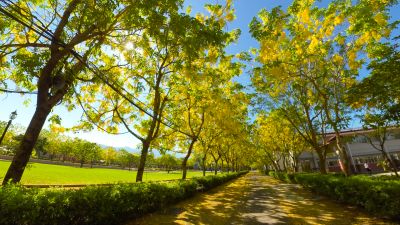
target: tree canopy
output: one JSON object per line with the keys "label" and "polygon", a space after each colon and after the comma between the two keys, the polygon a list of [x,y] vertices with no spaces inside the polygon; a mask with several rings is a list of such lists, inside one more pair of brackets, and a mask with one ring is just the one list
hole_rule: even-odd
{"label": "tree canopy", "polygon": [[[389,8],[398,2],[394,0],[333,0],[326,7],[313,0],[293,0],[288,8],[262,9],[249,24],[250,33],[260,46],[245,52],[231,52],[228,48],[240,40],[241,31],[230,26],[235,18],[235,10],[232,0],[205,5],[205,12],[193,14],[190,7],[184,10],[184,0],[92,0],[88,1],[78,0],[57,1],[51,0],[7,0],[0,2],[0,93],[35,95],[34,113],[24,132],[11,131],[5,138],[4,145],[15,156],[2,183],[19,182],[31,155],[54,157],[63,161],[74,159],[82,166],[86,163],[94,164],[100,161],[107,166],[116,164],[124,168],[138,168],[136,181],[142,181],[145,165],[160,164],[168,171],[180,164],[183,180],[189,167],[198,167],[205,171],[212,168],[215,172],[239,170],[253,166],[295,172],[299,170],[299,157],[302,152],[315,152],[318,157],[320,172],[327,173],[326,161],[330,143],[327,133],[334,134],[334,148],[338,151],[344,175],[351,175],[349,156],[344,147],[345,141],[340,134],[358,114],[365,128],[378,130],[398,126],[399,118],[399,52],[391,33],[399,22],[390,23]],[[91,142],[51,134],[69,131],[90,131],[96,129],[114,135],[127,133],[140,142],[140,155],[110,147],[103,149]],[[62,116],[53,114],[58,105],[65,105],[69,111],[82,110],[82,115],[73,127],[62,127]],[[252,85],[246,86],[238,77],[250,77]],[[151,151],[159,151],[162,156],[158,163]],[[51,131],[42,130],[46,121],[51,121]],[[360,74],[366,66],[369,70],[369,75],[365,77]]]}

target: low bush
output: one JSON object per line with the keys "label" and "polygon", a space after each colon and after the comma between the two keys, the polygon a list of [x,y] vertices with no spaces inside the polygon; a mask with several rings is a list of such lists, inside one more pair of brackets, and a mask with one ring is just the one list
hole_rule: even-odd
{"label": "low bush", "polygon": [[226,173],[215,176],[211,175],[210,176],[198,177],[193,178],[199,185],[199,189],[206,191],[212,188],[222,184],[237,177],[246,173],[248,172],[239,172],[237,173]]}
{"label": "low bush", "polygon": [[41,224],[39,225],[52,224],[88,224],[92,225],[101,224],[119,224],[129,219],[136,218],[146,213],[154,211],[167,205],[173,203],[191,196],[199,190],[207,190],[239,176],[244,173],[231,173],[212,176],[208,176],[184,181],[162,182],[154,182],[131,184],[118,184],[110,186],[90,186],[79,189],[61,189],[51,188],[47,189],[27,188],[17,185],[8,185],[0,188],[0,224],[16,225]]}
{"label": "low bush", "polygon": [[286,182],[297,183],[319,194],[324,195],[343,202],[364,207],[369,212],[382,217],[387,217],[398,220],[400,219],[400,182],[398,179],[378,178],[372,177],[365,175],[359,175],[348,177],[332,174],[323,175],[315,173],[306,173],[288,174],[276,172],[269,172],[269,175]]}

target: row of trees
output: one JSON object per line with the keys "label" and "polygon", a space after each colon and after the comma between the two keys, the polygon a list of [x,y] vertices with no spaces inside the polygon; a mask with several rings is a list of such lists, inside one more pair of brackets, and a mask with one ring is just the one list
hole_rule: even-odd
{"label": "row of trees", "polygon": [[[77,138],[73,138],[55,133],[47,130],[42,130],[34,147],[33,158],[64,162],[80,163],[80,168],[85,164],[90,164],[90,166],[97,165],[116,167],[127,168],[129,169],[136,168],[139,164],[140,155],[132,153],[124,149],[116,149],[112,147],[102,147],[95,143]],[[159,157],[156,157],[152,154],[150,154],[147,160],[146,165],[147,168],[155,168],[164,169],[168,172],[175,169],[179,169],[179,164],[182,160],[171,154],[164,154]],[[14,155],[19,146],[22,136],[21,131],[23,128],[15,125],[7,133],[0,150],[0,155]],[[4,130],[4,121],[0,125],[0,130]],[[189,163],[191,167],[193,167],[193,161]]]}
{"label": "row of trees", "polygon": [[[70,110],[80,108],[83,112],[82,119],[71,130],[87,130],[98,129],[111,134],[126,132],[141,142],[136,181],[141,181],[150,150],[157,150],[164,154],[169,151],[185,155],[180,165],[183,172],[182,179],[186,178],[188,160],[195,154],[204,170],[211,161],[215,169],[237,170],[248,166],[254,161],[268,162],[276,169],[298,170],[297,159],[301,151],[308,148],[318,154],[321,173],[326,173],[326,157],[328,150],[327,131],[335,133],[335,142],[346,176],[351,174],[350,164],[340,131],[347,127],[356,109],[360,110],[366,128],[393,126],[398,117],[398,86],[387,83],[393,75],[398,66],[398,47],[381,41],[389,38],[397,23],[389,23],[388,9],[396,0],[362,0],[358,1],[334,0],[326,7],[320,7],[312,0],[295,0],[287,10],[280,9],[262,10],[250,25],[251,34],[260,43],[260,47],[251,51],[255,56],[255,66],[252,72],[252,82],[259,113],[251,126],[248,116],[251,98],[234,78],[240,75],[244,67],[243,61],[249,61],[249,54],[243,53],[232,55],[225,51],[226,47],[238,40],[240,30],[227,31],[226,24],[234,19],[232,1],[228,0],[222,5],[205,5],[208,13],[192,16],[189,7],[184,13],[182,0],[142,0],[134,1],[116,0],[94,1],[72,0],[65,2],[21,0],[17,1],[2,1],[0,11],[0,90],[4,92],[36,95],[35,112],[24,134],[3,182],[18,182],[38,140],[45,121],[51,120],[53,130],[63,130],[60,117],[51,113],[60,103]],[[359,72],[369,62],[372,75],[359,83]],[[383,155],[390,161],[390,157],[381,144]],[[383,94],[380,88],[391,89]]]}
{"label": "row of trees", "polygon": [[[318,155],[320,172],[327,173],[326,160],[328,149],[327,132],[335,133],[335,147],[339,152],[344,174],[348,176],[352,173],[349,160],[340,131],[348,127],[355,114],[359,114],[366,129],[374,129],[380,141],[375,146],[391,164],[395,171],[396,167],[383,145],[386,135],[381,132],[396,124],[399,120],[398,96],[399,90],[397,75],[399,64],[399,52],[395,50],[397,45],[390,41],[392,29],[396,27],[397,22],[389,23],[389,9],[396,1],[367,0],[357,1],[334,0],[326,7],[320,7],[312,0],[295,0],[286,11],[279,7],[271,10],[262,10],[250,25],[252,36],[260,42],[260,49],[254,51],[258,65],[253,71],[252,80],[258,96],[260,113],[256,122],[255,134],[263,136],[253,142],[275,167],[276,157],[296,158],[299,148],[309,148]],[[360,82],[360,71],[368,62],[371,74]],[[291,169],[297,170],[294,164]]]}
{"label": "row of trees", "polygon": [[[150,149],[179,152],[186,155],[181,164],[185,180],[188,161],[194,151],[200,151],[200,139],[204,144],[204,149],[215,147],[230,153],[219,153],[229,167],[236,170],[245,164],[242,149],[247,142],[247,105],[249,101],[241,86],[231,80],[240,74],[243,66],[235,58],[246,58],[246,54],[230,55],[225,52],[225,47],[238,39],[239,30],[225,31],[226,23],[234,18],[231,0],[227,0],[224,5],[207,5],[208,14],[190,15],[190,9],[183,13],[183,0],[150,0],[128,1],[120,0],[90,1],[76,0],[57,2],[46,0],[40,1],[23,0],[19,1],[2,1],[0,11],[0,85],[3,92],[36,94],[35,112],[24,134],[3,182],[19,182],[46,120],[53,121],[52,127],[61,129],[61,118],[50,113],[61,103],[71,110],[80,107],[84,114],[81,121],[72,129],[86,130],[97,129],[116,135],[123,129],[141,142],[141,150],[136,181],[141,181]],[[204,151],[205,156],[215,155]]]}
{"label": "row of trees", "polygon": [[[296,129],[291,126],[290,122],[280,115],[278,111],[271,111],[268,115],[260,114],[257,118],[252,129],[253,147],[255,150],[257,158],[256,163],[260,167],[268,166],[276,171],[295,172],[299,172],[299,158],[301,153],[309,149],[309,145],[303,139]],[[266,170],[270,168],[262,168]]]}

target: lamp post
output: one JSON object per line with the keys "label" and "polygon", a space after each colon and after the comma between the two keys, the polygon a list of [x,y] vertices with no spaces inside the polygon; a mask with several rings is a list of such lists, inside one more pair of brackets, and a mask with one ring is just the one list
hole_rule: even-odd
{"label": "lamp post", "polygon": [[10,126],[12,122],[16,117],[17,115],[17,111],[15,111],[11,113],[10,116],[10,120],[9,120],[5,129],[3,132],[3,133],[0,139],[0,146],[2,142],[6,133]]}

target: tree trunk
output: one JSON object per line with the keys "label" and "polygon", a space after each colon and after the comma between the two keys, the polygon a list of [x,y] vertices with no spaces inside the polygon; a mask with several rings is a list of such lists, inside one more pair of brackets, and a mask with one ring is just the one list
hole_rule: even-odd
{"label": "tree trunk", "polygon": [[324,155],[321,149],[317,149],[319,150],[316,150],[319,160],[319,169],[321,174],[327,174],[326,162],[326,158],[325,153]]}
{"label": "tree trunk", "polygon": [[148,141],[144,141],[143,144],[142,148],[141,155],[138,167],[136,179],[136,182],[141,182],[142,180],[145,167],[145,164],[147,156],[150,146],[150,142]]}
{"label": "tree trunk", "polygon": [[324,158],[320,158],[319,161],[319,167],[320,167],[319,169],[321,174],[327,174],[326,161],[326,159]]}
{"label": "tree trunk", "polygon": [[10,119],[7,124],[3,132],[1,137],[0,138],[0,146],[4,138],[6,133],[7,133],[7,131],[9,128],[12,122],[12,120]]}
{"label": "tree trunk", "polygon": [[49,107],[37,105],[35,112],[27,129],[25,133],[18,149],[5,176],[3,181],[3,185],[9,182],[16,183],[20,181],[22,177],[23,173],[32,153],[35,144],[39,136],[41,130],[52,108]]}
{"label": "tree trunk", "polygon": [[286,156],[281,157],[283,158],[282,161],[283,170],[286,174],[288,171],[287,166],[286,162],[287,164]]}
{"label": "tree trunk", "polygon": [[294,171],[295,173],[299,172],[299,164],[297,158],[296,160],[293,164]]}
{"label": "tree trunk", "polygon": [[203,176],[205,176],[206,172],[206,164],[205,166],[206,157],[203,157],[202,160],[202,164]]}
{"label": "tree trunk", "polygon": [[182,178],[183,180],[186,179],[187,171],[187,162],[192,152],[194,145],[197,140],[195,137],[194,139],[192,139],[187,153],[182,162]]}
{"label": "tree trunk", "polygon": [[84,163],[84,161],[82,160],[80,160],[80,168],[82,168]]}
{"label": "tree trunk", "polygon": [[389,162],[390,166],[392,169],[396,176],[396,177],[400,177],[399,176],[396,165],[393,161],[389,154],[384,150],[382,152],[385,159]]}
{"label": "tree trunk", "polygon": [[350,162],[349,164],[349,158],[346,149],[344,149],[342,144],[341,139],[339,132],[340,131],[335,131],[336,137],[336,147],[340,154],[340,159],[342,164],[342,168],[341,168],[346,177],[351,175],[352,174]]}

